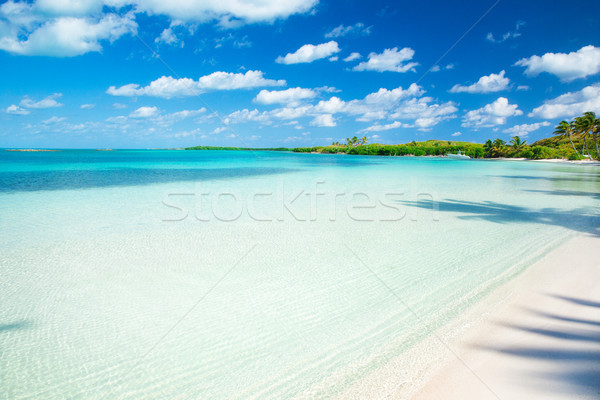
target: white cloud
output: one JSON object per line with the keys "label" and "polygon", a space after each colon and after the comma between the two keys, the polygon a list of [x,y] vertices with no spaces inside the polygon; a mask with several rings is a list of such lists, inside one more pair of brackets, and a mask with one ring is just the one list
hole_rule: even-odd
{"label": "white cloud", "polygon": [[80,107],[80,109],[93,109],[95,106],[95,104],[82,104]]}
{"label": "white cloud", "polygon": [[242,109],[234,112],[228,115],[223,121],[227,125],[234,123],[255,122],[260,122],[266,124],[270,124],[271,122],[268,113],[264,112],[260,112],[254,108],[254,110]]}
{"label": "white cloud", "polygon": [[173,28],[178,27],[176,26],[181,26],[182,22],[180,21],[172,21],[168,28],[164,29],[159,36],[155,39],[155,43],[161,43],[169,45],[175,45],[181,43],[183,46],[183,42],[179,39],[175,33]]}
{"label": "white cloud", "polygon": [[[262,112],[255,110],[240,110],[230,114],[225,120],[228,123],[239,123],[251,121],[267,125],[277,120],[290,121],[305,117],[312,117],[312,125],[323,126],[335,126],[334,114],[344,114],[355,117],[357,121],[367,122],[387,119],[392,124],[400,119],[414,120],[416,127],[422,130],[428,130],[437,123],[448,119],[455,118],[457,109],[455,103],[449,102],[438,104],[430,97],[421,97],[425,91],[417,84],[413,84],[406,89],[400,87],[393,89],[382,88],[359,99],[345,101],[336,96],[320,101],[316,104],[308,104],[304,103],[295,105],[289,104],[285,107]],[[403,122],[403,126],[411,126]]]}
{"label": "white cloud", "polygon": [[114,103],[113,106],[114,109],[122,109],[127,108],[127,105],[126,104],[118,103]]}
{"label": "white cloud", "polygon": [[435,125],[445,120],[455,118],[455,114],[458,110],[455,103],[451,101],[439,104],[434,102],[433,98],[429,97],[422,97],[420,98],[412,98],[400,103],[393,113],[390,114],[390,118],[399,119],[414,119],[417,127],[421,130],[426,131],[431,129]]}
{"label": "white cloud", "polygon": [[323,114],[313,117],[315,118],[311,121],[310,125],[320,127],[335,127],[336,123],[331,114]]}
{"label": "white cloud", "polygon": [[229,73],[220,71],[200,77],[197,81],[189,78],[177,78],[163,76],[151,82],[148,86],[142,87],[138,84],[129,84],[119,87],[112,86],[107,89],[106,93],[115,96],[149,96],[167,98],[189,96],[193,96],[209,90],[227,90],[244,89],[269,86],[283,86],[287,83],[283,80],[278,80],[264,79],[263,72],[250,70],[245,73]]}
{"label": "white cloud", "polygon": [[405,91],[400,87],[390,90],[383,88],[381,88],[376,92],[369,94],[364,98],[364,102],[370,104],[387,104],[394,103],[401,99],[411,97],[417,97],[422,95],[425,93],[423,89],[415,83],[412,83]]}
{"label": "white cloud", "polygon": [[[137,0],[38,0],[34,2],[16,2],[9,0],[0,6],[0,49],[19,55],[37,55],[63,57],[70,57],[92,52],[101,52],[104,41],[112,42],[127,34],[136,34],[138,25],[135,20],[136,14],[163,15],[178,24],[191,24],[218,21],[222,27],[238,27],[244,23],[272,22],[277,19],[284,19],[294,14],[309,12],[319,0],[251,0],[187,1]],[[172,25],[163,31],[157,41],[170,44],[183,43],[177,38]],[[132,10],[123,16],[116,13],[103,13],[103,6],[107,10]]]}
{"label": "white cloud", "polygon": [[347,103],[336,96],[332,96],[329,100],[321,100],[315,107],[316,112],[334,113],[338,113],[347,108]]}
{"label": "white cloud", "polygon": [[21,100],[20,105],[21,107],[38,109],[42,109],[58,107],[63,106],[63,104],[56,101],[56,99],[62,97],[62,93],[56,93],[36,102],[27,96],[26,96]]}
{"label": "white cloud", "polygon": [[331,57],[328,59],[330,62],[334,62],[339,60],[339,57],[338,56],[335,56]]}
{"label": "white cloud", "polygon": [[47,124],[45,125],[58,123],[66,120],[66,118],[64,117],[60,117],[54,116],[50,118],[43,121],[42,120],[42,124]]}
{"label": "white cloud", "polygon": [[519,32],[521,27],[525,25],[525,21],[517,21],[516,23],[515,30],[504,33],[504,34],[498,39],[497,40],[491,32],[487,34],[486,39],[491,42],[496,43],[501,43],[511,38],[516,38],[521,36],[521,33]]}
{"label": "white cloud", "polygon": [[522,111],[518,109],[518,105],[514,104],[509,104],[508,99],[504,97],[499,97],[497,100],[479,109],[468,111],[464,116],[462,126],[465,127],[471,127],[476,129],[486,127],[492,127],[505,124],[508,117],[522,115]]}
{"label": "white cloud", "polygon": [[308,12],[317,4],[317,0],[250,0],[186,1],[140,0],[105,0],[106,2],[120,6],[134,5],[137,11],[141,11],[151,15],[161,14],[176,20],[202,22],[217,20],[225,27],[236,27],[243,23],[268,22],[289,17],[290,15]]}
{"label": "white cloud", "polygon": [[562,80],[566,82],[596,74],[600,71],[600,48],[588,45],[575,52],[567,53],[547,53],[540,57],[536,55],[528,58],[524,58],[516,62],[515,65],[526,67],[525,74],[529,76],[536,76],[543,72],[551,73],[557,76]]}
{"label": "white cloud", "polygon": [[526,124],[516,125],[510,128],[503,130],[503,132],[508,133],[515,136],[527,136],[529,133],[539,129],[539,128],[548,126],[552,125],[548,121],[539,122],[530,124]]}
{"label": "white cloud", "polygon": [[349,26],[340,25],[325,34],[325,38],[334,38],[346,36],[351,34],[362,35],[369,35],[371,32],[371,26],[367,27],[362,23],[359,22],[353,25]]}
{"label": "white cloud", "polygon": [[255,98],[254,101],[261,104],[274,104],[278,103],[287,104],[298,104],[302,100],[314,98],[316,96],[316,92],[310,89],[297,87],[284,90],[276,91],[261,90]]}
{"label": "white cloud", "polygon": [[122,16],[115,14],[105,14],[101,18],[64,16],[47,19],[42,19],[34,15],[30,18],[37,22],[21,26],[16,19],[9,19],[8,27],[0,37],[0,49],[19,55],[35,55],[65,57],[70,57],[84,54],[90,52],[98,52],[102,50],[101,41],[106,40],[112,42],[126,34],[134,34],[138,31],[133,12]]}
{"label": "white cloud", "polygon": [[366,61],[361,63],[354,67],[354,71],[364,71],[368,70],[382,72],[386,71],[399,72],[415,71],[415,67],[419,64],[415,62],[408,62],[414,57],[414,50],[408,47],[404,48],[399,51],[397,47],[390,49],[385,49],[383,53],[379,54],[373,52],[369,54],[369,59]]}
{"label": "white cloud", "polygon": [[451,93],[459,93],[463,92],[470,93],[487,93],[496,92],[500,91],[505,90],[509,87],[510,82],[509,78],[505,77],[505,71],[503,70],[498,74],[493,74],[493,73],[488,76],[482,76],[477,82],[473,84],[468,86],[464,86],[456,84],[450,90]]}
{"label": "white cloud", "polygon": [[348,62],[349,62],[362,58],[361,54],[357,52],[352,52],[350,55],[343,59],[343,61]]}
{"label": "white cloud", "polygon": [[447,65],[443,67],[443,68],[438,65],[433,65],[435,66],[431,67],[429,71],[432,72],[437,72],[443,69],[446,70],[450,70],[454,68],[454,64],[447,64]]}
{"label": "white cloud", "polygon": [[459,131],[455,132],[450,136],[456,137],[460,136],[463,134]]}
{"label": "white cloud", "polygon": [[202,107],[202,108],[195,110],[185,110],[179,111],[169,114],[164,115],[163,118],[167,118],[173,120],[179,120],[192,117],[206,112],[206,108]]}
{"label": "white cloud", "polygon": [[528,115],[531,117],[537,117],[551,119],[566,117],[575,117],[580,115],[585,112],[590,111],[600,113],[600,83],[588,86],[577,92],[569,92],[550,100],[545,101],[543,105],[536,108]]}
{"label": "white cloud", "polygon": [[9,106],[5,109],[5,112],[9,114],[22,115],[26,115],[30,114],[30,111],[22,108],[14,104]]}
{"label": "white cloud", "polygon": [[[375,132],[389,130],[401,127],[402,123],[398,121],[394,121],[394,122],[387,124],[382,125],[378,124],[375,124],[360,131],[358,132]],[[378,137],[379,136],[375,135],[373,137],[377,136]]]}
{"label": "white cloud", "polygon": [[526,91],[530,90],[530,87],[526,85],[521,85],[517,86],[516,90],[519,91]]}
{"label": "white cloud", "polygon": [[153,106],[152,107],[146,106],[142,106],[144,107],[140,107],[131,113],[130,116],[132,118],[147,118],[152,117],[158,115],[159,111],[157,107]]}
{"label": "white cloud", "polygon": [[337,42],[333,41],[317,45],[307,44],[299,48],[295,53],[289,53],[283,57],[279,56],[276,60],[277,63],[286,64],[309,63],[319,59],[326,58],[340,52]]}

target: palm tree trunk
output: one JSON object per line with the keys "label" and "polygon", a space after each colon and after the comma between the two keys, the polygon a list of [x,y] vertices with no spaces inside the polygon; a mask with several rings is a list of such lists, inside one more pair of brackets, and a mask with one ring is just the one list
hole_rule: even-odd
{"label": "palm tree trunk", "polygon": [[571,134],[569,134],[569,139],[575,152],[577,157],[579,158],[579,154],[576,149],[572,140]]}
{"label": "palm tree trunk", "polygon": [[589,153],[589,148],[587,144],[587,138],[586,136],[588,135],[584,135],[584,145],[587,152],[588,157],[591,157]]}
{"label": "palm tree trunk", "polygon": [[598,143],[597,137],[598,136],[593,134],[592,136],[595,143],[596,149],[597,160],[598,159],[600,159],[600,155]]}

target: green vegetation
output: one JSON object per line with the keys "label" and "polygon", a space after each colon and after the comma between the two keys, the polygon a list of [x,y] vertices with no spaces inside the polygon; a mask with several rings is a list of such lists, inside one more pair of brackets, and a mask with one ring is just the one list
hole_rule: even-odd
{"label": "green vegetation", "polygon": [[237,151],[291,151],[291,149],[282,147],[278,148],[255,148],[233,147],[229,147],[207,146],[195,146],[191,147],[185,148],[185,150],[214,150]]}
{"label": "green vegetation", "polygon": [[[335,142],[328,146],[302,147],[290,149],[286,148],[251,148],[200,146],[186,148],[186,150],[251,150],[274,151],[291,151],[301,153],[341,154],[360,155],[403,156],[441,156],[460,151],[472,158],[498,158],[557,159],[565,158],[572,160],[578,160],[583,158],[594,159],[600,159],[599,139],[600,135],[600,118],[596,118],[594,112],[587,112],[582,116],[576,118],[572,121],[561,121],[554,131],[554,137],[543,139],[529,145],[518,136],[514,136],[508,144],[500,138],[493,140],[489,139],[483,144],[454,141],[431,140],[420,142],[413,141],[405,144],[390,145],[374,143],[369,144],[366,136],[346,138],[346,143]],[[590,146],[595,152],[595,157],[590,154]]]}
{"label": "green vegetation", "polygon": [[337,154],[342,153],[356,155],[412,156],[441,156],[450,153],[455,153],[459,150],[474,158],[479,158],[484,156],[483,145],[475,143],[450,141],[432,140],[421,142],[413,142],[405,144],[394,145],[378,144],[367,144],[366,136],[359,140],[355,137],[353,138],[348,138],[345,145],[335,142],[329,146],[307,147],[295,148],[291,151],[298,152],[308,152],[330,154]]}

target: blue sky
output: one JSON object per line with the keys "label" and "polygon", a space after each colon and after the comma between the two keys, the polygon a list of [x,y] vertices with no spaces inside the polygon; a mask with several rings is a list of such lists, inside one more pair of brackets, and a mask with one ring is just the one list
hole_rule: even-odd
{"label": "blue sky", "polygon": [[590,110],[600,114],[600,1],[415,1],[221,0],[217,1],[99,0],[38,0],[33,2],[11,1],[0,4],[0,147],[113,148],[181,147],[201,144],[251,147],[323,145],[354,135],[382,143],[405,143],[413,140],[448,139],[482,142],[489,138],[519,135],[531,142],[550,135],[556,123]]}

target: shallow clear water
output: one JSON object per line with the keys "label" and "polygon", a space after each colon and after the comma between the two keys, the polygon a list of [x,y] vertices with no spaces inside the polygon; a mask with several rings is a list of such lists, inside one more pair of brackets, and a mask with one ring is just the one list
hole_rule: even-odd
{"label": "shallow clear water", "polygon": [[[567,238],[580,233],[599,234],[600,175],[595,167],[531,162],[457,161],[435,158],[393,158],[256,152],[116,151],[112,152],[74,151],[32,153],[0,152],[0,398],[164,399],[181,398],[329,398],[357,384],[392,359],[397,359],[484,296]],[[405,368],[416,368],[420,360],[409,359]],[[425,348],[419,357],[429,357]]]}

